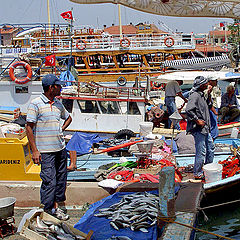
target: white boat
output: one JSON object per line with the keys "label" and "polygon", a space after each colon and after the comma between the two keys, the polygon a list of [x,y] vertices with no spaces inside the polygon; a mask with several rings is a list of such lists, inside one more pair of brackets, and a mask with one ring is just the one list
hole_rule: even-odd
{"label": "white boat", "polygon": [[[71,124],[68,128],[69,131],[82,131],[91,132],[116,133],[122,129],[128,129],[134,132],[139,132],[139,123],[144,121],[145,111],[145,98],[144,89],[123,88],[114,88],[104,87],[94,84],[87,84],[78,88],[77,86],[63,89],[61,98],[63,103],[71,114],[73,120]],[[1,93],[0,106],[11,107],[11,106],[20,107],[21,111],[26,113],[28,105],[30,104],[31,100],[39,96],[43,92],[42,88],[41,81],[31,81],[23,85],[16,84],[15,82],[5,81],[0,81],[0,91]]]}

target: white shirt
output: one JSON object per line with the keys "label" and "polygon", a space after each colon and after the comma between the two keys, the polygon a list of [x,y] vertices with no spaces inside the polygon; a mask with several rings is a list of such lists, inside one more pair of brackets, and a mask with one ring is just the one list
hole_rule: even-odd
{"label": "white shirt", "polygon": [[181,92],[181,91],[180,87],[177,81],[171,81],[167,83],[165,89],[165,97],[175,97],[177,93]]}

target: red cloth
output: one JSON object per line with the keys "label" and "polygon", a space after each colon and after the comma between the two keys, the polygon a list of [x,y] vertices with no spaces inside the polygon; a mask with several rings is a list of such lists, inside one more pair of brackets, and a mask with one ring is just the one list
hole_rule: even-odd
{"label": "red cloth", "polygon": [[72,11],[66,11],[68,12],[64,12],[60,14],[63,18],[64,19],[68,19],[73,20]]}
{"label": "red cloth", "polygon": [[187,125],[187,121],[186,120],[182,120],[179,122],[180,126],[181,131],[182,130],[186,130]]}
{"label": "red cloth", "polygon": [[55,66],[56,62],[56,57],[53,53],[53,55],[46,56],[45,59],[45,66]]}

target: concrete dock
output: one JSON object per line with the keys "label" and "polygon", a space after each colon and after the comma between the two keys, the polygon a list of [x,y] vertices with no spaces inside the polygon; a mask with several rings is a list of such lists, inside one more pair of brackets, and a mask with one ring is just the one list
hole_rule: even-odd
{"label": "concrete dock", "polygon": [[[40,204],[40,190],[41,182],[8,182],[0,181],[0,198],[9,197],[15,197],[17,200],[15,206],[18,207],[38,207]],[[98,187],[98,182],[68,182],[67,185],[66,198],[67,196],[66,206],[72,207],[77,206],[81,206],[87,203],[91,204],[105,197],[109,196],[109,192],[103,189],[104,188]]]}

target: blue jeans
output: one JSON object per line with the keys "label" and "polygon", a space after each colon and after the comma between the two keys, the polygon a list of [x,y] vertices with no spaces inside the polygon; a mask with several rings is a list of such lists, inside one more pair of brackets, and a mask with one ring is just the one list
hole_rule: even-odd
{"label": "blue jeans", "polygon": [[203,134],[199,132],[195,132],[191,135],[193,135],[195,142],[195,147],[196,151],[194,167],[194,174],[195,176],[199,176],[203,174],[203,172],[202,168],[204,164],[212,163],[214,158],[214,151],[215,147],[210,133],[206,134]]}
{"label": "blue jeans", "polygon": [[[175,101],[175,97],[165,97],[165,104],[167,108],[169,116],[173,114],[177,109]],[[180,126],[179,123],[175,125],[174,128],[178,130],[180,130]],[[171,121],[169,118],[168,122],[168,126],[170,129],[171,125]]]}
{"label": "blue jeans", "polygon": [[62,150],[57,152],[45,153],[41,153],[41,169],[40,176],[42,180],[40,191],[41,202],[44,206],[44,210],[49,210],[53,208],[54,204],[54,202],[61,202],[66,200],[65,193],[66,189],[67,177],[67,153],[66,148]]}

